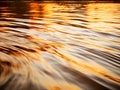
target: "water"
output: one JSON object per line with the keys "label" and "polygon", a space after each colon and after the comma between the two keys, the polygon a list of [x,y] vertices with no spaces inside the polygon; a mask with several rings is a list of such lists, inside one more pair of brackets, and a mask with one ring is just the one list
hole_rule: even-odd
{"label": "water", "polygon": [[18,1],[1,1],[0,4],[0,90],[110,90],[120,90],[120,29],[120,3],[87,3],[83,2],[71,3],[66,3],[62,2],[56,3],[46,3],[35,1],[28,2]]}

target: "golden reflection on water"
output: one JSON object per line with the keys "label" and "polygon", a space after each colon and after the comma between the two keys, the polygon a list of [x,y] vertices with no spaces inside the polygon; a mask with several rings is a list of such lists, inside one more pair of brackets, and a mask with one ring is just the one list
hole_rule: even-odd
{"label": "golden reflection on water", "polygon": [[[114,21],[116,13],[115,12],[117,8],[118,10],[118,5],[114,4],[89,4],[85,6],[87,7],[86,8],[88,17],[86,18],[88,21],[88,27],[92,29],[93,30],[97,30],[99,32],[110,32],[114,30],[111,25],[112,24],[107,24],[106,22]],[[92,65],[95,64],[96,67],[94,67],[88,64],[82,60],[80,63],[75,61],[81,61],[81,60],[80,59],[76,60],[75,57],[73,57],[66,52],[65,54],[63,50],[61,53],[57,52],[57,53],[51,50],[51,46],[59,47],[54,43],[53,45],[49,43],[49,44],[46,48],[46,45],[42,47],[42,50],[44,50],[50,53],[52,53],[60,57],[65,60],[67,60],[71,67],[83,72],[86,73],[85,71],[87,70],[91,72],[96,75],[96,74],[109,79],[119,83],[120,81],[119,77],[111,73],[103,67],[99,65],[94,63],[92,63]],[[42,17],[46,17],[52,18],[55,12],[53,11],[53,7],[59,7],[58,10],[65,10],[63,9],[67,7],[65,6],[60,6],[56,4],[45,4],[34,3],[30,3],[30,12],[31,12],[30,16],[33,17],[30,19],[38,19]],[[84,39],[86,40],[85,43],[86,43],[85,46],[90,47],[91,47],[105,51],[110,52],[120,52],[117,50],[115,50],[111,48],[100,45],[97,41],[93,41],[89,39]],[[64,20],[70,20],[71,18],[66,17],[69,16],[69,13],[65,13],[61,15],[60,14],[60,18]],[[52,23],[48,20],[44,20],[43,18],[43,22],[45,22],[48,24],[44,26],[55,27],[56,27],[56,24],[54,23]],[[78,68],[81,67],[82,67],[82,69]],[[36,28],[31,28],[34,29]],[[43,41],[42,43],[44,43]],[[43,11],[40,11],[41,10]],[[111,26],[108,26],[109,25]],[[104,37],[103,38],[104,40]]]}
{"label": "golden reflection on water", "polygon": [[[77,57],[73,55],[68,51],[74,49],[75,46],[78,46],[77,51],[81,52],[83,51],[79,51],[79,46],[83,46],[90,49],[91,50],[88,51],[92,51],[91,49],[93,49],[103,51],[106,53],[114,54],[118,54],[119,50],[112,48],[107,46],[108,42],[112,44],[113,45],[117,43],[118,45],[118,42],[114,37],[111,39],[98,35],[97,37],[87,35],[83,33],[84,31],[80,33],[75,33],[76,28],[80,31],[83,29],[89,28],[89,32],[90,31],[92,30],[97,32],[97,34],[100,32],[108,33],[111,32],[115,32],[115,27],[114,29],[113,25],[117,27],[118,27],[119,19],[115,19],[120,15],[116,12],[117,9],[117,12],[119,8],[118,4],[99,4],[91,3],[93,4],[88,4],[84,7],[86,14],[84,18],[86,21],[86,27],[82,28],[77,25],[69,31],[69,27],[71,27],[72,23],[75,23],[72,21],[74,13],[76,16],[76,12],[69,12],[69,9],[75,11],[74,8],[70,8],[71,5],[68,7],[63,4],[63,5],[51,3],[45,3],[31,2],[28,4],[29,10],[28,9],[29,14],[28,15],[29,19],[30,20],[26,19],[26,23],[22,19],[16,18],[6,18],[6,20],[14,22],[18,24],[18,26],[22,24],[17,22],[22,22],[23,27],[27,22],[28,27],[27,28],[27,29],[22,28],[18,28],[18,33],[16,28],[12,27],[10,29],[10,23],[6,22],[1,24],[0,25],[5,27],[5,30],[4,28],[0,28],[0,40],[1,38],[0,47],[0,60],[0,64],[3,69],[4,72],[1,74],[0,79],[0,85],[2,82],[6,82],[5,79],[6,77],[10,78],[10,75],[18,73],[23,76],[26,80],[24,81],[23,79],[23,84],[27,85],[26,84],[27,80],[29,80],[38,86],[39,86],[39,84],[43,86],[49,90],[78,90],[82,89],[83,86],[76,85],[73,83],[80,82],[80,79],[76,79],[76,82],[72,82],[72,83],[66,80],[65,81],[64,74],[62,73],[66,73],[65,75],[69,75],[67,78],[74,81],[74,78],[77,78],[76,74],[73,79],[72,77],[72,71],[68,73],[62,70],[59,65],[62,65],[73,70],[83,74],[89,77],[90,76],[95,76],[103,79],[107,81],[112,83],[119,84],[120,82],[120,77],[105,67],[100,64],[96,62],[95,62],[97,58],[92,58],[94,59],[89,58],[85,59],[86,57],[84,59]],[[50,38],[53,39],[57,36],[57,41],[53,41],[49,39]],[[52,75],[56,75],[60,78],[59,79],[55,79]],[[77,20],[82,19],[84,19],[79,16],[79,12]],[[44,37],[40,36],[42,32],[44,34],[45,33]],[[54,58],[55,60],[56,61],[52,62],[51,58]],[[73,43],[72,47],[69,43]],[[18,79],[17,83],[21,83]],[[77,21],[79,22],[75,24],[80,24],[78,23],[82,21]],[[61,28],[65,26],[68,28]],[[5,43],[4,40],[8,40]],[[5,12],[3,15],[6,16]],[[50,37],[46,38],[48,34],[48,36]],[[62,11],[63,9],[63,13],[61,13]],[[84,20],[81,22],[84,22],[85,24]],[[85,53],[86,55],[87,57],[87,53]],[[54,64],[58,64],[58,66],[56,65]],[[91,54],[90,52],[88,55]],[[75,50],[74,53],[76,53]],[[43,28],[40,27],[45,27]],[[6,35],[8,34],[9,36]],[[18,35],[20,34],[21,36]],[[62,42],[59,41],[61,40]],[[111,41],[113,40],[114,42]],[[56,69],[59,68],[58,70]],[[48,75],[50,74],[51,76]]]}
{"label": "golden reflection on water", "polygon": [[54,5],[55,5],[57,4],[52,4],[46,3],[48,4],[34,2],[32,2],[30,3],[29,4],[30,9],[29,7],[30,11],[29,9],[31,20],[33,16],[33,19],[37,19],[42,18],[46,16],[50,17],[49,16],[51,17],[53,15],[53,11],[52,10]]}
{"label": "golden reflection on water", "polygon": [[[113,26],[117,26],[114,22],[116,22],[116,23],[119,22],[120,19],[116,19],[117,17],[115,16],[120,16],[120,14],[115,11],[118,11],[119,9],[119,4],[115,4],[109,3],[105,4],[107,3],[100,4],[102,3],[97,3],[97,4],[95,3],[91,3],[93,4],[89,4],[86,6],[87,12],[88,17],[86,18],[88,21],[89,22],[88,27],[92,29],[93,30],[95,30],[99,32],[114,32],[115,30]],[[108,24],[111,22],[112,22],[114,23]]]}
{"label": "golden reflection on water", "polygon": [[31,17],[29,18],[34,19],[38,19],[40,17],[40,13],[39,8],[40,10],[39,5],[40,7],[39,3],[33,3],[35,2],[29,4],[30,8],[29,6],[30,11],[29,9],[30,15]]}

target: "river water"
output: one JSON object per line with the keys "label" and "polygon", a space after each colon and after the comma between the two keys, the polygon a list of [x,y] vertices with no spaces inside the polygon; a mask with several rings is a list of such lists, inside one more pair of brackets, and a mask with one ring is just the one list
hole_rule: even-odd
{"label": "river water", "polygon": [[78,2],[74,3],[60,2],[53,3],[33,1],[5,1],[0,1],[0,90],[120,90],[120,28],[120,3],[94,3]]}

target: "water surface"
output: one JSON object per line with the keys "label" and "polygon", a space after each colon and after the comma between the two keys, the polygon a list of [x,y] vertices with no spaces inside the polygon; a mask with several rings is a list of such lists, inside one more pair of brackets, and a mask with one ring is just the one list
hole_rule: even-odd
{"label": "water surface", "polygon": [[35,1],[28,2],[18,1],[14,2],[12,1],[2,2],[1,0],[0,5],[0,90],[110,90],[120,90],[120,71],[119,73],[120,67],[120,3],[70,3],[72,4],[62,2],[56,3],[46,3]]}

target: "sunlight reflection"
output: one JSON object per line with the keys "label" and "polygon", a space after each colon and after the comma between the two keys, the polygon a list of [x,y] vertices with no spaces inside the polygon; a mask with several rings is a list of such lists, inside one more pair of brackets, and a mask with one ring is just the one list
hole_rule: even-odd
{"label": "sunlight reflection", "polygon": [[[29,2],[23,1],[19,2],[15,1],[9,7],[8,3],[7,9],[0,5],[0,13],[1,18],[0,19],[0,68],[2,75],[0,75],[0,88],[5,86],[5,89],[13,87],[15,89],[11,90],[16,90],[21,84],[21,90],[24,88],[28,90],[30,89],[35,90],[40,90],[40,89],[44,90],[48,89],[49,90],[78,90],[82,89],[93,90],[108,90],[106,88],[111,90],[115,90],[120,83],[119,70],[119,56],[120,58],[119,49],[119,43],[120,45],[119,36],[120,30],[119,16],[120,16],[119,12],[119,8],[118,4],[102,3],[80,4],[50,3],[45,3],[33,0]],[[19,86],[14,87],[14,82]],[[9,82],[10,79],[13,82]]]}
{"label": "sunlight reflection", "polygon": [[29,8],[30,10],[29,11],[32,19],[36,19],[39,18],[40,14],[39,7],[39,3],[35,3],[33,2],[29,4],[30,7]]}
{"label": "sunlight reflection", "polygon": [[[118,15],[120,16],[118,13],[116,13],[116,9],[117,11],[119,8],[119,4],[108,4],[102,3],[104,4],[98,3],[97,4],[95,3],[91,4],[88,4],[86,8],[87,8],[87,15],[88,15],[87,19],[89,22],[89,23],[88,27],[92,29],[93,30],[95,30],[101,32],[110,32],[114,31],[113,23],[114,24],[116,22],[118,22],[118,19],[116,19],[116,15],[117,17]],[[109,23],[111,24],[108,24]]]}

